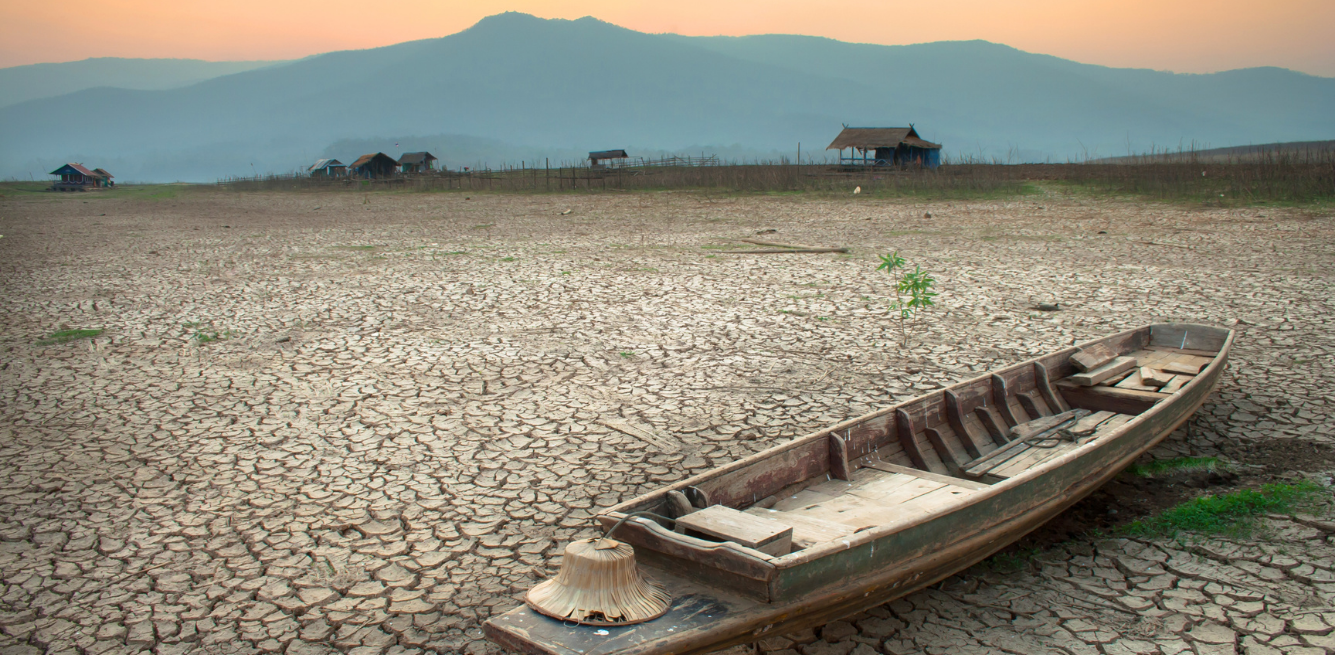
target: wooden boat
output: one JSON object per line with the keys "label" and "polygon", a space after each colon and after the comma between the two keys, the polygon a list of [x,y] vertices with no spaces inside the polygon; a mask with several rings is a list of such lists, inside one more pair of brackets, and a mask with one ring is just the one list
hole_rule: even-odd
{"label": "wooden boat", "polygon": [[[823,624],[921,589],[977,563],[1044,523],[1099,487],[1188,420],[1215,387],[1225,367],[1233,338],[1232,330],[1189,324],[1156,324],[1081,344],[852,419],[605,510],[597,517],[605,531],[624,519],[613,538],[632,544],[644,574],[664,585],[673,597],[667,614],[648,622],[618,627],[578,625],[543,616],[526,605],[488,621],[484,630],[492,640],[513,651],[558,655],[668,654],[702,653]],[[634,512],[649,512],[676,520],[659,519]]]}

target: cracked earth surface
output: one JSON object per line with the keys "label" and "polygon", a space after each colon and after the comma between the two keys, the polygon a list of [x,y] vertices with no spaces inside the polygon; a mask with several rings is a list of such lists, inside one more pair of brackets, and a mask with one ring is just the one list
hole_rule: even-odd
{"label": "cracked earth surface", "polygon": [[[840,420],[1071,343],[1152,321],[1179,320],[1232,326],[1240,332],[1231,371],[1188,429],[1174,434],[1152,456],[1219,455],[1252,482],[1305,477],[1330,484],[1335,341],[1329,325],[1335,234],[1330,215],[1283,209],[1206,210],[1052,195],[1011,200],[919,203],[868,198],[754,197],[678,193],[547,196],[432,194],[245,194],[190,189],[145,196],[8,194],[0,200],[0,352],[0,653],[351,653],[494,652],[478,626],[555,570],[564,543],[589,534],[598,509]],[[1256,538],[1185,540],[1058,540],[1013,574],[978,567],[923,592],[807,633],[768,638],[756,648],[777,655],[904,653],[1335,653],[1335,539],[1326,518],[1272,517]],[[937,275],[942,296],[911,348],[900,348],[884,320],[888,280],[876,271],[875,253],[895,249]],[[741,238],[853,247],[853,255],[726,255]],[[56,329],[104,329],[96,338],[39,346]],[[1108,501],[1134,515],[1136,491]],[[1058,313],[1031,311],[1038,302],[1059,302]]]}

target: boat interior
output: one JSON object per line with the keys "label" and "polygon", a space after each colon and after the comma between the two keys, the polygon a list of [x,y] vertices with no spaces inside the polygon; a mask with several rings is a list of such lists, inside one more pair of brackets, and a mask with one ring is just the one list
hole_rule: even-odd
{"label": "boat interior", "polygon": [[1045,465],[1115,432],[1138,415],[1189,387],[1217,358],[1227,339],[1227,330],[1190,325],[1154,325],[1071,348],[990,374],[842,423],[611,509],[605,522],[643,510],[672,519],[658,524],[683,543],[727,545],[756,558],[773,560],[848,539],[859,531],[914,522],[926,514],[943,512],[994,485],[1042,471]]}

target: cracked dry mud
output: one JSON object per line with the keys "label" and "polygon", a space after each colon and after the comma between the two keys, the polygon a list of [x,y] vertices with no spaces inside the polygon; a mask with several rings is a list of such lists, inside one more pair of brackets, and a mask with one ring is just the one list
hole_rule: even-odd
{"label": "cracked dry mud", "polygon": [[[563,196],[292,194],[188,190],[156,200],[102,195],[0,197],[0,327],[0,653],[351,653],[491,652],[479,624],[554,570],[563,543],[592,532],[591,514],[632,495],[739,458],[834,421],[1080,340],[1160,319],[1232,325],[1240,332],[1231,371],[1197,418],[1153,455],[1219,455],[1234,461],[1244,484],[1297,475],[1330,482],[1335,374],[1331,284],[1335,238],[1330,217],[1283,209],[1204,210],[1050,195],[1003,201],[913,203],[869,198],[747,197],[676,193]],[[1335,653],[1335,545],[1327,523],[1277,518],[1257,538],[1186,541],[1057,539],[1023,570],[1003,575],[979,567],[931,589],[805,634],[767,638],[758,648],[777,655],[901,653]],[[873,254],[893,249],[936,274],[942,295],[912,348],[899,348],[883,320],[888,284]],[[765,231],[772,241],[853,247],[853,255],[729,255],[716,248]],[[1142,497],[1126,484],[1083,504],[1107,525],[1134,516]],[[96,338],[43,347],[37,340],[63,329],[104,328]],[[1037,302],[1060,302],[1059,313],[1031,311]]]}

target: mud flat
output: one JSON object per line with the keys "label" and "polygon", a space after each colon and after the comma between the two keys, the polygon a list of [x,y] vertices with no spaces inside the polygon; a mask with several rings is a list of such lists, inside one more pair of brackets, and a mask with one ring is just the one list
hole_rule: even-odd
{"label": "mud flat", "polygon": [[[766,639],[760,650],[787,655],[898,653],[1335,653],[1335,543],[1322,520],[1275,515],[1246,537],[1113,537],[1118,526],[1204,493],[1303,480],[1329,485],[1335,465],[1335,332],[1332,328],[1335,220],[1320,212],[1272,208],[1212,210],[1048,194],[1006,200],[927,202],[854,198],[666,193],[539,195],[248,193],[188,190],[82,198],[5,192],[0,215],[0,653],[317,653],[491,652],[479,624],[553,571],[565,542],[591,533],[596,510],[825,425],[1070,343],[1157,320],[1212,323],[1239,330],[1233,363],[1216,396],[1149,458],[1215,457],[1228,474],[1124,476],[997,560],[916,595],[812,632]],[[940,304],[905,349],[884,315],[890,287],[874,255],[893,249],[937,275]],[[851,254],[729,255],[748,239],[852,248]]]}

